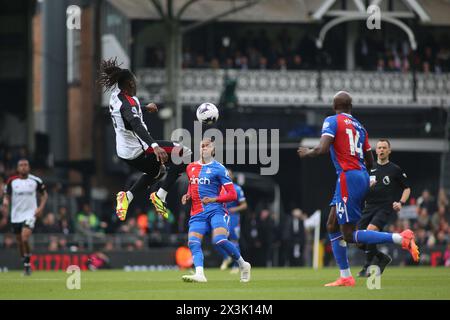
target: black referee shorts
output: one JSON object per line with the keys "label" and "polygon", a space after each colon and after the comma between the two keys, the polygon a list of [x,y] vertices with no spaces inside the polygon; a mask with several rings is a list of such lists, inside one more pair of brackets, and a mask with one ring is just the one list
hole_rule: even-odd
{"label": "black referee shorts", "polygon": [[393,215],[395,213],[392,207],[392,204],[383,204],[379,205],[366,206],[363,211],[361,218],[357,225],[359,230],[363,230],[367,228],[369,224],[375,225],[380,231],[394,218]]}

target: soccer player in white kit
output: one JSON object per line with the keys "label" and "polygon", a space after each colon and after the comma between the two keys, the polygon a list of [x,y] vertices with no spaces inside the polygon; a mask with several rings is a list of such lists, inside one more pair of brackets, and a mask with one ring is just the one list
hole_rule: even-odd
{"label": "soccer player in white kit", "polygon": [[[34,227],[36,219],[42,215],[48,196],[45,186],[42,180],[36,176],[30,174],[30,166],[29,161],[25,159],[20,159],[17,165],[17,175],[10,177],[7,182],[6,187],[5,196],[3,200],[3,209],[6,216],[11,212],[11,224],[16,237],[21,257],[22,257],[24,268],[24,275],[31,275],[31,268],[30,261],[31,253],[30,246],[28,241]],[[40,198],[39,205],[37,199]]]}
{"label": "soccer player in white kit", "polygon": [[[135,196],[150,187],[163,177],[168,166],[166,178],[162,182],[157,192],[151,193],[150,198],[157,212],[165,218],[169,217],[166,205],[166,197],[170,188],[184,171],[186,167],[190,162],[192,153],[190,149],[176,142],[156,140],[152,138],[143,119],[143,110],[150,112],[158,112],[157,106],[153,103],[141,108],[139,100],[136,96],[137,79],[130,70],[120,68],[115,59],[102,61],[98,81],[106,90],[111,90],[109,109],[116,135],[116,149],[118,157],[132,167],[144,173],[128,191],[120,191],[117,195],[116,213],[120,220],[125,220],[129,204]],[[180,163],[174,163],[173,156],[179,157]]]}

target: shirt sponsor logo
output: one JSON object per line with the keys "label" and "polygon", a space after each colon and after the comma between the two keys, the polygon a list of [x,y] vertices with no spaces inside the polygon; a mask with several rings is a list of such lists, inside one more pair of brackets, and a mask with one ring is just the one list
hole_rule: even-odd
{"label": "shirt sponsor logo", "polygon": [[34,195],[34,192],[14,192],[14,195],[21,196],[30,196]]}
{"label": "shirt sponsor logo", "polygon": [[207,185],[211,184],[211,182],[209,178],[205,177],[200,178],[196,177],[191,177],[190,179],[190,183],[192,184]]}

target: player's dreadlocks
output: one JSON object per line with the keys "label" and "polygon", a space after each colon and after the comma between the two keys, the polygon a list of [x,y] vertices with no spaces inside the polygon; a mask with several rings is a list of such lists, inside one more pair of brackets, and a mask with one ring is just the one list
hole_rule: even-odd
{"label": "player's dreadlocks", "polygon": [[100,65],[100,73],[97,81],[101,86],[105,87],[105,91],[107,91],[114,87],[117,83],[121,90],[125,81],[128,80],[133,79],[134,77],[131,71],[127,69],[120,68],[120,64],[117,63],[117,58],[110,58],[110,59],[102,61]]}

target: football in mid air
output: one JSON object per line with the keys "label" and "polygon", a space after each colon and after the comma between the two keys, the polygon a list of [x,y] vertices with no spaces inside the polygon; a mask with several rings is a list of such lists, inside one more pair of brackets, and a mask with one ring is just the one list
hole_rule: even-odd
{"label": "football in mid air", "polygon": [[214,104],[207,102],[205,102],[200,105],[197,109],[196,114],[198,120],[203,123],[209,125],[213,124],[218,121],[219,116],[219,112],[217,108]]}

